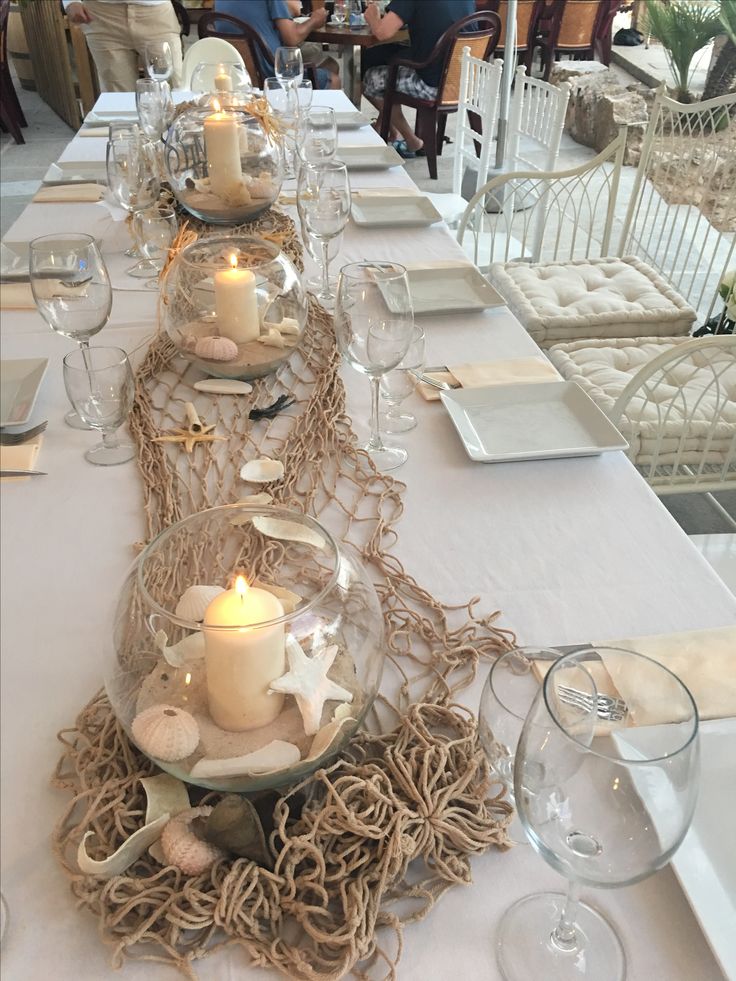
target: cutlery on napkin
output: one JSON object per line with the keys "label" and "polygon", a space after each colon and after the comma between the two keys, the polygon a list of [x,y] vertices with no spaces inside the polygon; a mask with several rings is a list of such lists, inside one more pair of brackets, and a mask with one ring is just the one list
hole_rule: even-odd
{"label": "cutlery on napkin", "polygon": [[36,306],[31,288],[30,283],[0,283],[0,309],[6,310],[21,309],[35,310]]}
{"label": "cutlery on napkin", "polygon": [[91,202],[96,202],[102,199],[105,190],[100,184],[78,182],[73,184],[48,186],[41,188],[32,199],[33,203]]}
{"label": "cutlery on napkin", "polygon": [[[12,446],[0,446],[0,471],[14,471],[33,472],[35,463],[41,448],[43,440],[43,434],[39,434],[34,440],[23,444]],[[30,472],[28,476],[4,476],[0,477],[3,482],[29,480],[34,473]]]}
{"label": "cutlery on napkin", "polygon": [[[510,384],[516,382],[530,383],[535,382],[560,381],[560,375],[551,363],[540,357],[531,357],[479,363],[469,363],[450,366],[441,371],[424,371],[427,376],[438,381],[461,388],[475,388],[498,384]],[[440,399],[440,391],[419,381],[416,386],[418,392],[426,401],[435,401]]]}

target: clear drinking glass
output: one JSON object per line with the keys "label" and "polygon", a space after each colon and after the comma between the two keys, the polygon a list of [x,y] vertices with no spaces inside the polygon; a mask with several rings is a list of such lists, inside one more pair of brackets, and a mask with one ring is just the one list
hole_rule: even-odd
{"label": "clear drinking glass", "polygon": [[[117,203],[134,215],[136,211],[151,207],[157,201],[160,190],[160,184],[154,149],[150,143],[143,142],[140,138],[124,137],[113,140],[109,145],[107,156],[107,173],[110,190]],[[138,278],[147,278],[156,275],[156,269],[148,260],[144,259],[126,271],[128,275]],[[131,228],[135,235],[135,224]]]}
{"label": "clear drinking glass", "polygon": [[[108,178],[108,186],[110,181],[110,166],[109,159],[111,147],[116,140],[124,138],[133,139],[138,139],[140,135],[140,128],[137,122],[121,121],[109,122],[108,136],[108,140],[106,148],[106,167]],[[125,255],[131,258],[140,258],[140,251],[133,245],[132,245],[124,251]]]}
{"label": "clear drinking glass", "polygon": [[393,263],[364,261],[344,266],[340,271],[334,320],[338,348],[350,366],[370,377],[372,401],[370,439],[362,448],[366,450],[377,469],[384,471],[396,468],[407,460],[407,452],[403,448],[383,445],[380,432],[379,415],[380,380],[384,374],[397,366],[405,354],[411,341],[414,324],[413,310],[405,267]]}
{"label": "clear drinking glass", "polygon": [[145,135],[151,140],[160,141],[174,118],[174,106],[168,82],[161,82],[147,78],[136,80],[136,106],[140,127]]}
{"label": "clear drinking glass", "polygon": [[101,346],[73,351],[63,359],[64,381],[68,396],[80,416],[91,428],[101,431],[103,436],[102,443],[85,452],[85,458],[95,465],[117,465],[130,460],[137,453],[134,444],[120,441],[117,431],[127,419],[133,405],[135,387],[133,373],[125,351],[119,348]]}
{"label": "clear drinking glass", "polygon": [[297,176],[296,171],[296,159],[298,150],[300,119],[297,103],[289,89],[283,85],[278,78],[274,77],[264,78],[264,95],[272,110],[277,117],[283,138],[282,147],[284,158],[284,179],[292,179]]}
{"label": "clear drinking glass", "polygon": [[317,296],[324,307],[331,308],[335,300],[335,294],[330,290],[329,273],[329,242],[343,231],[349,218],[351,201],[349,180],[346,166],[337,160],[319,165],[304,163],[300,171],[298,181],[297,199],[299,212],[309,235],[320,242],[322,251],[322,287]]}
{"label": "clear drinking glass", "polygon": [[[579,901],[581,885],[613,888],[637,883],[667,863],[679,846],[688,830],[696,800],[699,769],[698,713],[690,692],[674,674],[657,662],[633,652],[610,648],[598,648],[568,654],[552,664],[525,720],[516,752],[514,772],[516,808],[532,845],[550,865],[569,880],[568,894],[537,894],[523,898],[507,911],[497,929],[496,950],[501,973],[510,981],[533,978],[555,979],[586,978],[607,981],[625,977],[625,951],[613,928],[599,912]],[[605,710],[605,694],[623,697],[626,708],[615,715]]]}
{"label": "clear drinking glass", "polygon": [[345,24],[348,16],[347,11],[347,5],[345,0],[335,0],[332,18],[332,22],[337,26],[341,26]]}
{"label": "clear drinking glass", "polygon": [[417,420],[412,412],[398,410],[401,403],[414,392],[416,379],[412,372],[422,372],[426,363],[426,347],[424,330],[416,324],[406,353],[397,367],[382,376],[380,385],[383,398],[390,408],[382,415],[382,423],[383,431],[390,434],[397,434],[411,430],[417,425]]}
{"label": "clear drinking glass", "polygon": [[284,87],[290,86],[295,87],[303,80],[304,70],[302,54],[299,47],[281,46],[276,49],[274,60],[274,69],[275,75]]}
{"label": "clear drinking glass", "polygon": [[[53,330],[76,341],[82,349],[89,349],[89,339],[103,328],[111,314],[112,292],[108,272],[96,242],[91,236],[79,233],[62,233],[35,238],[29,245],[30,282],[35,302],[40,314]],[[74,428],[88,429],[74,411],[65,415],[65,421]]]}
{"label": "clear drinking glass", "polygon": [[134,216],[135,233],[143,254],[152,264],[157,272],[155,279],[149,280],[146,284],[147,289],[159,289],[159,278],[169,252],[177,233],[178,228],[176,214],[172,207],[160,205],[137,211]]}
{"label": "clear drinking glass", "polygon": [[316,107],[309,110],[303,117],[303,129],[300,148],[300,156],[306,163],[321,164],[333,159],[337,151],[337,127],[334,109],[327,107]]}
{"label": "clear drinking glass", "polygon": [[171,45],[168,41],[150,41],[145,47],[146,70],[151,79],[159,81],[168,81],[173,71],[173,56]]}

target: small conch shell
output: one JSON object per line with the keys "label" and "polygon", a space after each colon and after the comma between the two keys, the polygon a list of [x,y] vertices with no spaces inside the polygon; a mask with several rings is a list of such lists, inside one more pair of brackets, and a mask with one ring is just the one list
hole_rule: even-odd
{"label": "small conch shell", "polygon": [[225,857],[225,851],[196,835],[190,826],[199,818],[208,818],[212,811],[212,806],[200,806],[183,811],[169,820],[163,831],[161,838],[161,846],[167,863],[177,867],[187,875],[198,875],[206,871],[218,860]]}
{"label": "small conch shell", "polygon": [[200,585],[196,584],[187,588],[180,598],[175,609],[175,615],[182,619],[200,622],[204,620],[206,609],[213,600],[224,591],[223,587],[212,585]]}
{"label": "small conch shell", "polygon": [[209,360],[226,362],[234,360],[238,357],[238,348],[236,343],[229,338],[217,336],[200,337],[196,344],[194,351],[195,355]]}
{"label": "small conch shell", "polygon": [[271,346],[282,349],[286,347],[285,341],[280,332],[274,327],[270,327],[267,334],[259,336],[256,340],[260,343],[266,346]]}
{"label": "small conch shell", "polygon": [[255,483],[267,483],[281,479],[284,475],[284,467],[282,462],[266,457],[249,461],[240,469],[240,477],[245,481]]}
{"label": "small conch shell", "polygon": [[181,760],[191,755],[197,747],[200,737],[198,724],[191,714],[180,708],[165,704],[156,704],[138,714],[133,720],[131,729],[134,740],[143,751],[154,758],[169,762]]}
{"label": "small conch shell", "polygon": [[276,539],[299,542],[318,548],[325,548],[325,539],[312,529],[296,522],[282,519],[272,518],[266,515],[257,515],[252,518],[254,527],[263,534]]}
{"label": "small conch shell", "polygon": [[300,761],[300,753],[298,747],[291,743],[279,740],[274,740],[262,748],[242,756],[223,759],[202,758],[191,769],[189,778],[198,779],[219,778],[276,772],[291,767]]}

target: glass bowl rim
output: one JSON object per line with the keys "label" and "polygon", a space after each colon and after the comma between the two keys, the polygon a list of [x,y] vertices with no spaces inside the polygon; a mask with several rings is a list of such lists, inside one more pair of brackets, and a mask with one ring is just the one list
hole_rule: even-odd
{"label": "glass bowl rim", "polygon": [[[281,248],[275,243],[256,235],[242,234],[235,235],[215,232],[200,237],[187,245],[177,254],[176,259],[178,263],[183,263],[193,268],[200,268],[204,270],[209,268],[226,269],[231,268],[232,264],[223,259],[221,263],[213,257],[208,260],[195,260],[190,257],[197,247],[213,244],[221,241],[225,247],[229,242],[233,248],[237,248],[237,243],[241,241],[257,242],[259,246],[263,246],[265,252],[269,253],[270,257],[253,265],[240,267],[251,269],[262,269],[277,260],[283,255],[287,259]],[[293,263],[289,260],[297,276],[296,268]]]}

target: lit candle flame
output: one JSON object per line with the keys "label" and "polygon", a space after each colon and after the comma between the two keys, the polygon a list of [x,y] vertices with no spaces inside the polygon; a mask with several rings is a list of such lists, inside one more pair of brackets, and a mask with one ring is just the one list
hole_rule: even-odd
{"label": "lit candle flame", "polygon": [[221,107],[220,103],[217,99],[213,99],[213,107],[217,113],[221,111]]}
{"label": "lit candle flame", "polygon": [[[229,260],[230,264],[233,269],[237,268],[238,262],[237,256],[235,254],[231,254],[229,258]],[[243,577],[238,577],[241,578]]]}
{"label": "lit candle flame", "polygon": [[187,672],[185,676],[185,685],[187,686],[191,684],[192,676],[190,672]]}
{"label": "lit candle flame", "polygon": [[241,601],[244,600],[246,594],[249,588],[246,580],[244,576],[240,575],[236,577],[235,586],[235,590],[240,595]]}

